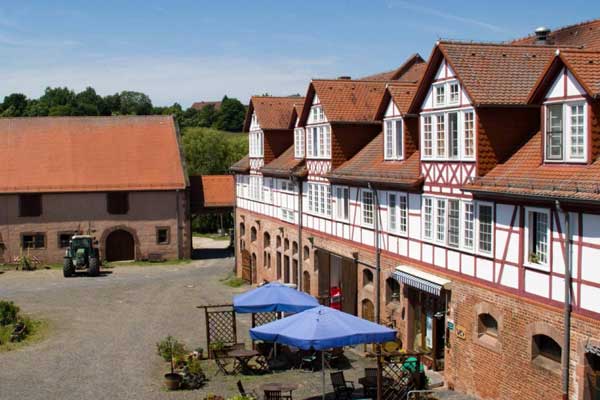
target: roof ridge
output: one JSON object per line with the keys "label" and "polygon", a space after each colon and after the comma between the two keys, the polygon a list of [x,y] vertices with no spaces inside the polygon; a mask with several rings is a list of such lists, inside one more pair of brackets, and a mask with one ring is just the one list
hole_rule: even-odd
{"label": "roof ridge", "polygon": [[437,44],[450,44],[469,45],[486,46],[495,47],[518,48],[522,47],[525,48],[553,49],[582,49],[582,46],[569,46],[550,44],[540,44],[518,43],[514,44],[505,42],[496,42],[474,41],[454,40],[448,39],[437,40]]}
{"label": "roof ridge", "polygon": [[[554,33],[563,31],[565,30],[574,28],[588,24],[596,22],[600,22],[600,18],[594,18],[596,19],[592,19],[579,22],[574,24],[562,26],[555,29],[551,29],[550,34],[554,34]],[[516,42],[527,39],[535,37],[535,33],[520,37],[519,38],[513,39],[506,43]]]}
{"label": "roof ridge", "polygon": [[250,97],[252,98],[256,98],[273,99],[304,99],[304,96],[282,96],[258,95],[254,95]]}
{"label": "roof ridge", "polygon": [[332,82],[355,83],[369,83],[373,84],[378,83],[384,83],[395,82],[392,80],[386,80],[384,79],[380,80],[358,79],[348,79],[326,78],[313,78],[312,77],[311,82]]}
{"label": "roof ridge", "polygon": [[101,115],[93,116],[89,115],[85,116],[29,116],[7,117],[0,117],[0,121],[7,120],[37,120],[60,119],[67,119],[71,120],[82,119],[145,119],[154,118],[159,119],[168,118],[172,118],[174,114],[149,114],[147,115],[113,115],[107,116]]}

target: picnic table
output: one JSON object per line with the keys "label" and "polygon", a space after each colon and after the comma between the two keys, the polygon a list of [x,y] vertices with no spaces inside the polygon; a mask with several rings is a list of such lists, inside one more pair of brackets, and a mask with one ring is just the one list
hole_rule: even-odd
{"label": "picnic table", "polygon": [[244,374],[254,374],[255,369],[250,366],[249,363],[252,359],[256,357],[260,357],[261,355],[258,351],[249,349],[235,349],[228,352],[228,356],[237,359],[238,365],[235,372],[241,372]]}
{"label": "picnic table", "polygon": [[298,384],[288,383],[268,383],[261,385],[260,388],[264,393],[264,391],[279,392],[289,392],[289,396],[291,397],[293,391],[298,389],[299,385]]}

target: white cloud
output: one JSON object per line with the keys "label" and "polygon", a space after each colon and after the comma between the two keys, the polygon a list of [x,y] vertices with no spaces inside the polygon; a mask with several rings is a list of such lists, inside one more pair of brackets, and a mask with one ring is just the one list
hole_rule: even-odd
{"label": "white cloud", "polygon": [[304,94],[311,77],[335,76],[338,62],[333,58],[312,60],[298,59],[255,59],[236,57],[173,57],[158,55],[153,57],[97,58],[74,62],[66,59],[54,64],[42,63],[18,69],[0,66],[0,73],[3,77],[3,89],[4,95],[14,92],[21,92],[31,97],[39,97],[46,86],[66,86],[78,91],[92,85],[101,95],[111,94],[123,90],[136,90],[148,94],[156,105],[171,104],[176,101],[187,107],[194,101],[219,99],[225,94],[238,98],[245,103],[252,94],[270,93],[274,95]]}

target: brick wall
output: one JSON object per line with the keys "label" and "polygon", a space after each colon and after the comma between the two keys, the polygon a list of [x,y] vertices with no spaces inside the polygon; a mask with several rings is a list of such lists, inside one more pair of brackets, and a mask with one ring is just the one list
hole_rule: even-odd
{"label": "brick wall", "polygon": [[[86,234],[91,227],[92,233],[99,241],[101,256],[105,255],[105,240],[109,233],[118,229],[128,231],[134,238],[136,259],[146,258],[149,253],[159,253],[170,259],[178,258],[179,253],[184,258],[189,258],[191,254],[191,233],[190,229],[188,195],[186,191],[181,191],[178,196],[175,191],[157,191],[153,192],[129,192],[129,212],[124,215],[108,215],[106,204],[106,193],[62,193],[42,195],[42,215],[38,217],[19,217],[19,202],[18,195],[0,195],[0,233],[4,246],[0,256],[0,262],[8,262],[20,254],[21,234],[38,232],[46,234],[45,248],[29,249],[29,254],[49,263],[61,263],[66,249],[59,247],[59,236],[60,232],[80,231]],[[157,226],[169,228],[170,239],[168,244],[157,244],[156,233]],[[179,207],[180,229],[180,240],[177,233],[177,207]]]}

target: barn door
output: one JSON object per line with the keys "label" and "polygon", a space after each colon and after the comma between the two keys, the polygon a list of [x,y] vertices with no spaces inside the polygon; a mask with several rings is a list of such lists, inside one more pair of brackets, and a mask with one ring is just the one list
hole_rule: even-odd
{"label": "barn door", "polygon": [[118,261],[135,260],[135,245],[133,237],[130,233],[124,230],[116,230],[111,232],[106,239],[106,257],[107,261]]}
{"label": "barn door", "polygon": [[600,400],[600,355],[595,354],[591,353],[586,353],[586,364],[585,395],[584,400]]}

